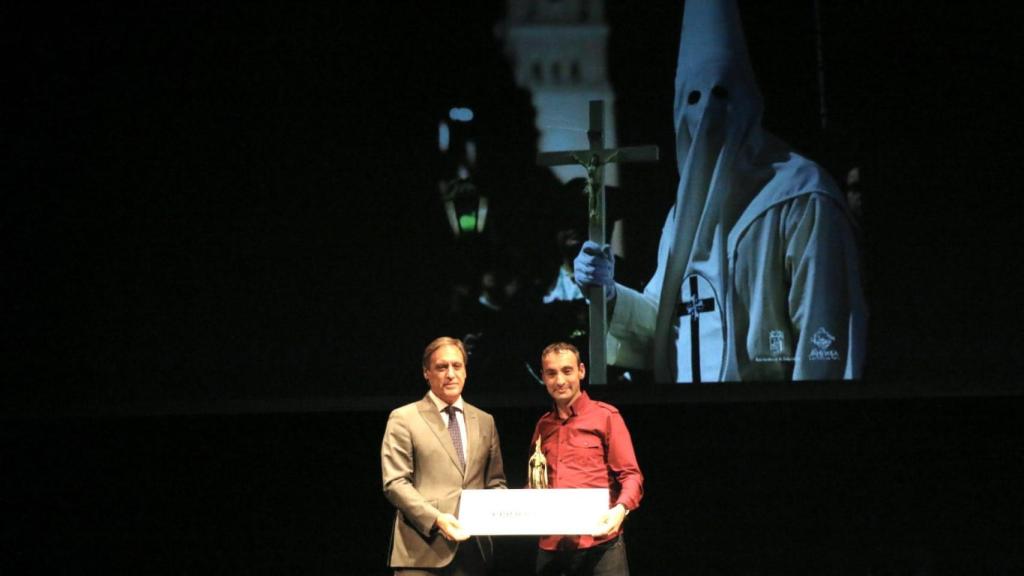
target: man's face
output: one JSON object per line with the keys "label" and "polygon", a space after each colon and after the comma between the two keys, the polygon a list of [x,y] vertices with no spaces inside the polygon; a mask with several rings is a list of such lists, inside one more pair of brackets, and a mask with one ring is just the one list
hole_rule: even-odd
{"label": "man's face", "polygon": [[444,345],[434,351],[430,358],[428,365],[423,372],[425,380],[429,383],[431,391],[443,401],[450,404],[454,402],[460,397],[466,378],[466,370],[463,356],[458,347],[450,345]]}
{"label": "man's face", "polygon": [[569,406],[580,394],[580,380],[585,377],[585,367],[571,351],[558,351],[547,354],[542,360],[542,378],[549,393],[556,403],[563,406]]}

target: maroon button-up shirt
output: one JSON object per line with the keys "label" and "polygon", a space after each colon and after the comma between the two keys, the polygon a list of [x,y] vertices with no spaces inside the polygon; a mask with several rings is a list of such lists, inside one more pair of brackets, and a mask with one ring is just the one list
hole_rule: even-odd
{"label": "maroon button-up shirt", "polygon": [[[569,406],[570,416],[563,421],[555,408],[541,417],[537,423],[531,443],[535,447],[538,436],[542,439],[541,448],[547,460],[550,486],[554,488],[608,488],[610,493],[609,508],[621,503],[630,511],[638,508],[643,492],[643,477],[636,460],[630,434],[618,410],[609,404],[591,400],[585,391]],[[541,537],[539,544],[542,549],[551,550],[586,548],[611,540],[618,536],[618,532],[596,539],[590,535],[568,536],[558,535]]]}

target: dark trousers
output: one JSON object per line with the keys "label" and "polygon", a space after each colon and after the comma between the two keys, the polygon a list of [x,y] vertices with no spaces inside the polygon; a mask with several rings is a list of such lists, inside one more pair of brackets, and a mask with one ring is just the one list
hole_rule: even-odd
{"label": "dark trousers", "polygon": [[625,544],[621,533],[616,539],[587,549],[556,551],[539,550],[536,563],[536,576],[628,576],[629,572]]}
{"label": "dark trousers", "polygon": [[480,539],[473,537],[461,543],[453,561],[447,566],[437,569],[395,569],[394,576],[485,576],[488,571],[488,567],[492,554],[492,543],[489,538]]}

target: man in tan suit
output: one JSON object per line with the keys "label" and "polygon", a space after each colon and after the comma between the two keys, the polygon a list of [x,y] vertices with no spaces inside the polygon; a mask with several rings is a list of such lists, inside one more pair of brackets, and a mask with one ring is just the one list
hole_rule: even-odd
{"label": "man in tan suit", "polygon": [[397,509],[388,564],[401,576],[421,575],[472,576],[485,574],[492,555],[492,543],[488,537],[469,537],[456,517],[462,489],[506,488],[498,433],[491,415],[465,402],[462,393],[466,377],[466,353],[461,340],[444,337],[435,340],[426,347],[423,357],[423,375],[430,389],[423,399],[394,410],[390,415],[382,444],[381,459],[384,494]]}

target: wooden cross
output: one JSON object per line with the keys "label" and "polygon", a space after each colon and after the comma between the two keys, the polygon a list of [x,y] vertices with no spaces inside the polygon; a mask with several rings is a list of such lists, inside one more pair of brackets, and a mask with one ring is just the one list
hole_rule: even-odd
{"label": "wooden cross", "polygon": [[[604,149],[604,101],[592,99],[589,103],[589,128],[587,133],[590,146],[587,150],[539,153],[537,163],[542,166],[581,165],[586,171],[587,180],[585,191],[588,197],[589,231],[589,240],[602,245],[606,242],[605,229],[605,210],[606,206],[603,181],[604,165],[609,163],[650,162],[658,160],[659,150],[657,146],[645,146]],[[589,371],[591,384],[607,384],[607,359],[605,340],[607,317],[605,292],[603,286],[591,286],[586,289],[589,302]]]}

